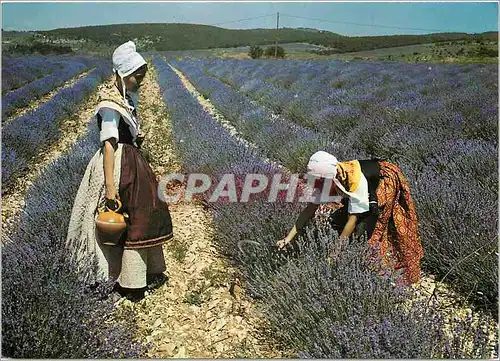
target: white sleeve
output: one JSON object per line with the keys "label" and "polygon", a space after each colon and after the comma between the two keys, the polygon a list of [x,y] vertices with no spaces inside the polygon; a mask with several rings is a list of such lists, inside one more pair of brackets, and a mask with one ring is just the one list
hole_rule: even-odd
{"label": "white sleeve", "polygon": [[351,214],[360,214],[369,211],[369,205],[367,202],[363,202],[355,198],[351,197],[349,197],[348,208],[348,213]]}
{"label": "white sleeve", "polygon": [[119,112],[113,109],[109,108],[102,108],[98,111],[102,118],[101,128],[100,135],[100,141],[103,142],[108,139],[115,138],[117,142],[119,138],[118,126],[120,118],[121,117]]}
{"label": "white sleeve", "polygon": [[368,184],[366,179],[362,173],[360,183],[358,187],[354,193],[354,197],[352,196],[349,197],[348,208],[348,214],[357,214],[364,213],[369,211],[369,203]]}

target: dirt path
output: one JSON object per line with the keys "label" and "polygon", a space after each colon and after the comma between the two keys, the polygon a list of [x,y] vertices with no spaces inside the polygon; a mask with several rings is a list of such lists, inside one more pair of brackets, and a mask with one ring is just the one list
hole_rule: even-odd
{"label": "dirt path", "polygon": [[[18,220],[20,210],[24,207],[26,194],[28,189],[46,167],[72,146],[81,137],[86,133],[89,121],[90,121],[97,102],[99,89],[104,85],[101,84],[82,104],[76,112],[71,116],[62,120],[60,127],[61,135],[58,141],[48,146],[29,161],[27,172],[16,179],[6,192],[2,196],[2,230],[3,234],[9,233]],[[44,100],[29,105],[34,109],[38,107]],[[112,81],[111,77],[102,84],[107,84]]]}
{"label": "dirt path", "polygon": [[[247,299],[238,285],[234,287],[235,291],[230,293],[236,272],[217,252],[213,244],[214,233],[209,213],[199,205],[191,203],[179,203],[169,205],[174,227],[174,239],[164,247],[169,281],[136,304],[122,298],[118,303],[118,314],[121,307],[133,308],[139,328],[137,336],[143,343],[150,343],[149,357],[199,358],[274,358],[283,356],[262,335],[258,330],[265,327],[264,321],[258,316],[251,302]],[[143,147],[157,176],[169,172],[176,172],[180,170],[175,151],[172,147],[171,127],[156,79],[155,70],[151,69],[144,81],[141,91],[140,113],[143,120],[143,132],[147,134]]]}

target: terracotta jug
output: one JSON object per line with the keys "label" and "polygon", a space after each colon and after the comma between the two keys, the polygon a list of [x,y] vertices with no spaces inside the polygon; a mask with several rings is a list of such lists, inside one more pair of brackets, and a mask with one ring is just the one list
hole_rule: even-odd
{"label": "terracotta jug", "polygon": [[105,211],[99,211],[96,217],[96,227],[99,235],[101,239],[105,245],[111,245],[115,246],[118,245],[119,240],[122,235],[127,227],[126,221],[127,215],[118,213],[122,206],[122,204],[117,198],[118,208],[115,210],[110,210],[107,206]]}

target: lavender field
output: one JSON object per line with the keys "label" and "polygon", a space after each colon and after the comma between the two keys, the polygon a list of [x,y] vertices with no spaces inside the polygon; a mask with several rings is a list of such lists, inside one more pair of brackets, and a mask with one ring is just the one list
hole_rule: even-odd
{"label": "lavender field", "polygon": [[[172,61],[195,85],[235,126],[242,135],[259,146],[265,154],[294,171],[304,171],[307,157],[317,149],[324,149],[345,160],[372,157],[384,158],[399,165],[409,180],[417,206],[425,252],[424,263],[427,271],[447,279],[465,292],[473,290],[483,302],[495,302],[497,295],[497,235],[498,143],[498,68],[494,65],[441,65],[392,63],[268,61],[214,60],[198,59],[194,60]],[[474,252],[480,253],[457,265],[461,260]]]}
{"label": "lavender field", "polygon": [[[423,270],[445,280],[481,305],[496,311],[498,289],[497,218],[496,214],[498,178],[497,143],[498,118],[497,71],[496,66],[437,66],[384,63],[213,60],[205,59],[171,59],[170,63],[189,79],[204,98],[208,99],[236,129],[242,137],[256,145],[262,157],[268,157],[291,170],[303,172],[309,155],[316,149],[330,150],[341,159],[380,157],[397,163],[409,179],[418,210],[419,225],[425,251]],[[406,314],[385,308],[383,285],[371,279],[362,287],[364,276],[355,272],[360,266],[347,265],[333,274],[324,264],[324,249],[305,249],[305,257],[278,271],[272,254],[261,253],[257,259],[242,259],[235,242],[241,239],[250,239],[270,246],[285,233],[300,208],[286,204],[267,204],[257,200],[250,204],[212,206],[219,233],[220,249],[239,260],[245,270],[251,293],[265,298],[268,314],[281,338],[311,357],[434,357],[431,345],[439,332],[421,324],[404,325],[401,318],[415,320],[424,317],[423,324],[432,324],[427,315]],[[190,129],[185,129],[184,112],[176,113],[185,107],[191,109],[192,96],[176,94],[183,87],[169,67],[157,58],[156,62],[167,108],[171,109],[176,138],[191,139],[198,126],[192,126],[195,120],[207,124],[200,115],[190,117]],[[228,160],[226,152],[213,151],[210,162],[203,161],[203,166],[213,165],[213,171],[219,170],[218,159],[224,159],[236,168],[250,172],[256,164],[248,164],[234,151]],[[406,348],[401,345],[405,338],[388,340],[387,334],[404,335],[400,327],[413,334],[434,335]],[[346,312],[344,307],[348,307],[348,315],[359,317],[370,337],[357,330],[352,319],[339,320],[338,311]],[[182,142],[183,155],[201,154],[207,145],[195,141],[192,145]],[[377,312],[355,302],[365,297],[362,289],[375,289],[371,299]],[[226,133],[212,126],[208,139],[227,139]],[[352,350],[343,345],[356,340]],[[332,241],[328,233],[319,240]],[[377,344],[380,337],[389,349]],[[328,298],[330,292],[343,301]],[[320,323],[317,333],[307,335]],[[326,294],[318,293],[318,289],[328,290]],[[303,241],[310,244],[311,234]],[[352,293],[345,288],[359,290]],[[414,312],[423,312],[416,306]]]}
{"label": "lavender field", "polygon": [[[496,317],[498,302],[497,204],[498,200],[498,67],[494,65],[415,64],[387,62],[298,61],[256,61],[202,58],[172,58],[155,55],[148,60],[161,92],[166,118],[172,129],[172,141],[184,173],[203,172],[217,177],[225,173],[293,174],[305,172],[308,157],[318,149],[334,153],[340,161],[378,157],[396,163],[408,179],[416,205],[424,251],[422,269],[462,295],[472,312],[464,318],[446,318],[433,299],[422,299],[414,289],[395,285],[399,275],[375,275],[368,264],[366,240],[361,237],[329,264],[326,253],[339,239],[334,231],[320,222],[311,222],[291,252],[277,254],[273,246],[290,229],[303,205],[282,200],[268,204],[267,194],[255,195],[249,203],[210,202],[207,207],[213,221],[216,250],[240,269],[247,295],[256,300],[269,325],[269,333],[282,347],[303,358],[487,358],[498,353],[498,340],[489,341],[488,328],[492,324],[485,315]],[[84,136],[44,169],[26,193],[23,208],[14,228],[2,241],[2,309],[3,353],[8,356],[44,358],[73,357],[141,357],[145,348],[133,339],[133,321],[111,327],[103,322],[112,305],[106,296],[110,288],[89,289],[85,286],[93,267],[90,259],[87,269],[77,272],[70,250],[63,246],[72,202],[87,163],[100,144],[95,124],[90,123]],[[2,73],[2,118],[20,110],[57,88],[57,93],[34,108],[2,125],[2,194],[13,192],[11,186],[29,170],[37,156],[64,137],[60,124],[75,114],[100,85],[111,77],[111,64],[107,59],[80,57],[28,57],[17,59],[4,59]],[[205,100],[233,127],[237,136],[203,106]],[[188,80],[204,100],[198,99],[186,85]],[[251,240],[245,253],[241,251],[240,240]]]}

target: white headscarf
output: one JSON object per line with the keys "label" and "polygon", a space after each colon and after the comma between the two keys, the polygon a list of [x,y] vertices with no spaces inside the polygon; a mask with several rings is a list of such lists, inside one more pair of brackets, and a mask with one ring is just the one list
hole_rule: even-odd
{"label": "white headscarf", "polygon": [[133,41],[129,41],[116,48],[112,56],[113,66],[113,71],[119,75],[121,79],[123,94],[125,100],[126,87],[123,78],[130,75],[147,63],[143,57],[136,51],[136,46]]}
{"label": "white headscarf", "polygon": [[338,161],[336,157],[326,152],[322,151],[318,151],[311,156],[307,166],[307,173],[309,177],[317,178],[321,178],[332,179],[337,187],[344,193],[355,198],[359,197],[355,194],[347,191],[341,183],[336,177],[337,173],[337,167]]}

